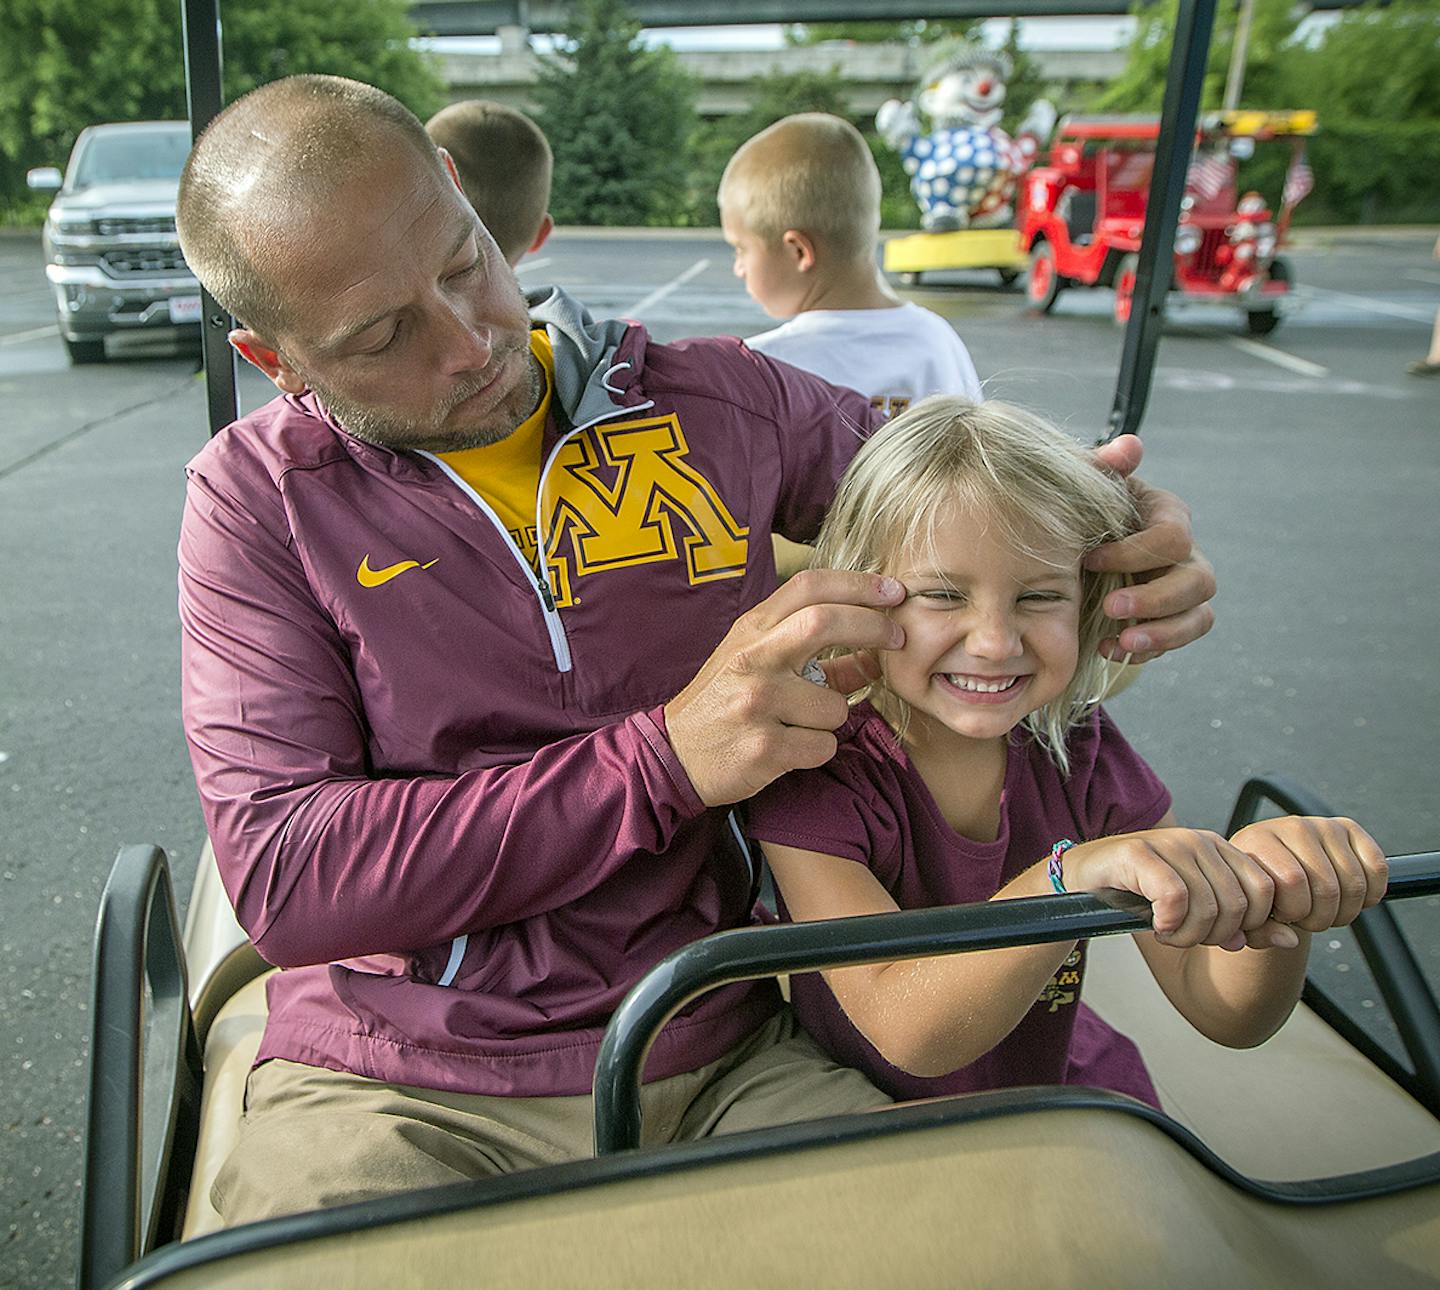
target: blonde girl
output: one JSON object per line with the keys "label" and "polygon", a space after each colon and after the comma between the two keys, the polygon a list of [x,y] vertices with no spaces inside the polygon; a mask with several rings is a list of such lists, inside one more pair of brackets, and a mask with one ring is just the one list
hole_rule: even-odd
{"label": "blonde girl", "polygon": [[[1153,902],[1154,931],[1136,937],[1146,962],[1172,1003],[1206,1036],[1236,1048],[1260,1043],[1282,1025],[1300,994],[1310,933],[1347,923],[1384,894],[1386,862],[1373,840],[1351,820],[1290,818],[1253,824],[1229,839],[1177,826],[1167,790],[1099,707],[1107,666],[1095,649],[1114,629],[1100,608],[1116,579],[1083,568],[1087,551],[1134,531],[1138,520],[1124,484],[1097,471],[1077,444],[1056,428],[1015,407],[939,396],[916,405],[874,435],[851,463],[817,544],[816,566],[891,574],[909,593],[892,615],[904,631],[904,646],[883,654],[879,679],[854,702],[835,757],[822,768],[787,775],[749,804],[748,824],[773,869],[784,916],[797,921],[1100,888],[1131,890]],[[1026,1084],[1073,1083],[1111,1088],[1159,1104],[1136,1048],[1081,1004],[1086,947],[1072,942],[831,971],[793,980],[793,1003],[803,1024],[830,1052],[898,1099]]]}

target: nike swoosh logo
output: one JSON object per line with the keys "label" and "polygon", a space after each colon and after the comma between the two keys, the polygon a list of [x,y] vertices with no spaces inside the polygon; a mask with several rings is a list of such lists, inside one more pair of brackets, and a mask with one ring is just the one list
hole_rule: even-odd
{"label": "nike swoosh logo", "polygon": [[424,564],[411,560],[404,560],[377,570],[372,569],[368,564],[368,552],[362,559],[356,573],[357,582],[363,587],[372,589],[380,586],[412,568],[428,569],[438,562],[438,557]]}

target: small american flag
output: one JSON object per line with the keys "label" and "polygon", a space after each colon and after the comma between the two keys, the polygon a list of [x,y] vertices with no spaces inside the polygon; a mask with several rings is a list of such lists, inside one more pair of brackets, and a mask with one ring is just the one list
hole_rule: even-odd
{"label": "small american flag", "polygon": [[1212,153],[1196,156],[1192,161],[1187,174],[1187,186],[1203,199],[1213,200],[1224,191],[1231,178],[1231,168],[1228,158]]}
{"label": "small american flag", "polygon": [[1299,203],[1314,188],[1314,175],[1302,153],[1294,159],[1287,173],[1282,196],[1283,205],[1291,206]]}

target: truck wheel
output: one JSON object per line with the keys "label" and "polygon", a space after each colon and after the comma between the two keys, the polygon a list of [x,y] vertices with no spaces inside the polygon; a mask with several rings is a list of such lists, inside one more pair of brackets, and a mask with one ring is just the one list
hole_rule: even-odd
{"label": "truck wheel", "polygon": [[1048,242],[1041,242],[1032,249],[1025,289],[1028,304],[1031,309],[1040,313],[1050,312],[1064,284],[1064,280],[1057,271],[1053,248]]}
{"label": "truck wheel", "polygon": [[1263,336],[1268,335],[1278,327],[1280,320],[1280,314],[1274,309],[1248,311],[1246,315],[1246,325],[1248,334],[1254,336]]}
{"label": "truck wheel", "polygon": [[[1248,334],[1255,336],[1264,336],[1274,331],[1281,321],[1281,316],[1277,305],[1267,308],[1249,311],[1246,315],[1246,326]],[[1276,258],[1271,264],[1268,271],[1268,276],[1271,281],[1289,284],[1292,280],[1288,261]]]}
{"label": "truck wheel", "polygon": [[103,339],[89,340],[72,340],[64,337],[64,343],[71,363],[75,366],[102,363],[107,359]]}
{"label": "truck wheel", "polygon": [[1114,289],[1113,317],[1116,324],[1123,327],[1128,325],[1133,309],[1138,266],[1138,253],[1129,253],[1121,258],[1115,272],[1113,281]]}

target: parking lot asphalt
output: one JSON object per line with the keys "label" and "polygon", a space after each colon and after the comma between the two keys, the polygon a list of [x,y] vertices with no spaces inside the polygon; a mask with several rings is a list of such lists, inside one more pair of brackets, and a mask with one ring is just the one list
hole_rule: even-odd
{"label": "parking lot asphalt", "polygon": [[[1163,342],[1145,431],[1145,478],[1179,492],[1194,508],[1197,537],[1219,571],[1218,626],[1205,640],[1157,663],[1112,707],[1126,731],[1172,787],[1181,819],[1218,828],[1242,779],[1258,771],[1286,772],[1366,824],[1392,853],[1440,845],[1440,598],[1435,591],[1440,540],[1440,381],[1406,377],[1403,364],[1423,354],[1440,296],[1440,263],[1430,259],[1434,230],[1309,234],[1294,252],[1297,310],[1263,343],[1243,336],[1237,316],[1217,307],[1176,314]],[[169,850],[183,901],[204,834],[179,727],[174,551],[186,461],[205,442],[204,397],[193,354],[164,340],[116,347],[105,366],[71,369],[59,342],[35,236],[0,236],[0,969],[0,1286],[58,1286],[73,1277],[87,1042],[90,944],[100,888],[121,843],[154,841]],[[905,293],[948,318],[968,344],[990,393],[1044,410],[1090,440],[1106,422],[1121,347],[1105,291],[1067,292],[1050,318],[1027,315],[1019,295],[982,275],[955,275]],[[562,229],[520,269],[522,284],[561,283],[599,314],[640,317],[661,340],[706,333],[751,334],[770,325],[729,273],[730,254],[716,233],[632,234]],[[1316,939],[1316,966],[1325,982],[1382,1036],[1381,1007],[1347,936]],[[1427,970],[1440,977],[1439,900],[1403,910]],[[267,397],[261,380],[242,381],[247,407]]]}

